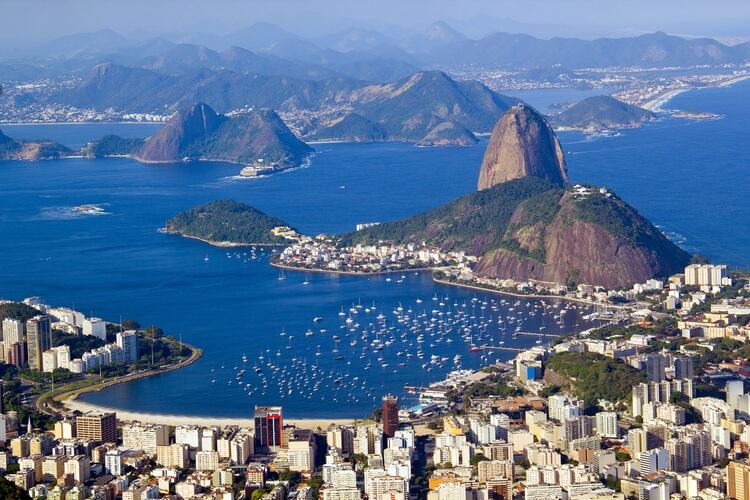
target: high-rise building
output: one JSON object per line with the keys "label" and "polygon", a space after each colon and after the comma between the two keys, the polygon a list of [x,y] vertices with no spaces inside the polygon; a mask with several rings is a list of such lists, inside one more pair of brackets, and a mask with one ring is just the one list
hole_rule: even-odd
{"label": "high-rise building", "polygon": [[148,454],[153,455],[157,454],[157,447],[169,444],[169,436],[168,427],[163,425],[149,424],[141,424],[135,422],[122,427],[122,439],[123,447],[132,449],[141,450]]}
{"label": "high-rise building", "polygon": [[156,457],[157,455],[157,463],[165,467],[170,467],[187,468],[189,464],[189,445],[185,444],[178,444],[176,443],[171,445],[161,445],[157,446]]}
{"label": "high-rise building", "polygon": [[739,398],[744,395],[744,381],[740,380],[731,380],[727,382],[725,387],[726,391],[726,402],[734,409],[738,409]]}
{"label": "high-rise building", "polygon": [[291,435],[287,444],[288,454],[289,470],[306,473],[312,473],[315,469],[315,459],[316,449],[314,436],[312,431],[304,429],[296,429]]}
{"label": "high-rise building", "polygon": [[283,445],[282,431],[283,427],[282,410],[282,406],[256,406],[254,416],[255,438],[255,446],[256,452],[264,453],[277,452]]}
{"label": "high-rise building", "polygon": [[665,356],[660,353],[652,353],[645,356],[645,367],[648,380],[654,382],[660,382],[665,380],[666,359]]}
{"label": "high-rise building", "polygon": [[383,433],[386,438],[394,437],[399,425],[398,410],[398,400],[396,396],[390,395],[385,395],[382,400],[382,413]]}
{"label": "high-rise building", "polygon": [[691,379],[694,377],[693,360],[689,357],[686,356],[682,357],[674,357],[672,363],[674,370],[674,379]]}
{"label": "high-rise building", "polygon": [[139,338],[137,332],[132,330],[122,332],[118,332],[116,336],[116,344],[122,349],[123,355],[123,360],[125,364],[136,362],[139,358]]}
{"label": "high-rise building", "polygon": [[729,497],[736,500],[750,500],[750,464],[746,461],[731,461],[727,468],[727,492]]}
{"label": "high-rise building", "polygon": [[16,342],[22,344],[26,341],[25,328],[25,324],[22,320],[7,318],[2,321],[2,340],[5,351],[4,355],[7,362],[11,345]]}
{"label": "high-rise building", "polygon": [[37,316],[26,321],[26,328],[28,359],[30,369],[35,370],[41,370],[43,366],[42,358],[43,352],[49,349],[52,344],[52,337],[51,324],[49,316]]}
{"label": "high-rise building", "polygon": [[596,430],[598,435],[604,437],[616,438],[619,436],[618,423],[618,416],[616,412],[600,412],[595,415],[595,422]]}
{"label": "high-rise building", "polygon": [[83,335],[88,336],[93,336],[105,341],[106,341],[106,325],[105,321],[100,318],[92,317],[83,320],[82,327],[82,331]]}
{"label": "high-rise building", "polygon": [[92,413],[87,414],[76,417],[76,427],[77,437],[83,440],[89,440],[107,443],[117,443],[116,413],[106,413],[102,414]]}
{"label": "high-rise building", "polygon": [[123,461],[122,459],[123,455],[122,451],[115,448],[110,450],[106,452],[105,457],[105,468],[106,472],[113,475],[118,476],[122,474],[123,465]]}

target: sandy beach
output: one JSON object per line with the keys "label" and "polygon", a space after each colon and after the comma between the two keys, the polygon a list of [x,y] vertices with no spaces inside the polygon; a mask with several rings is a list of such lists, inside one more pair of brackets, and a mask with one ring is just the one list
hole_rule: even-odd
{"label": "sandy beach", "polygon": [[[174,426],[185,425],[216,426],[222,427],[227,426],[253,427],[254,423],[252,418],[224,418],[176,415],[144,413],[119,410],[86,403],[72,399],[64,401],[65,406],[72,411],[76,410],[84,413],[89,411],[100,412],[115,412],[119,421],[124,422],[139,421],[141,422]],[[331,424],[343,425],[353,423],[353,419],[284,419],[284,424],[292,424],[300,428],[314,430],[319,428],[324,429]],[[248,414],[253,410],[249,407]]]}

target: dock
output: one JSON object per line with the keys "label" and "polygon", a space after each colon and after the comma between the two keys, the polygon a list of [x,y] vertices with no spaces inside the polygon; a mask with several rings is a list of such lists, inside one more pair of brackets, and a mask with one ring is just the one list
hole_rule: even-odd
{"label": "dock", "polygon": [[481,344],[480,349],[485,350],[497,350],[502,351],[519,352],[523,352],[525,349],[509,347],[499,346],[482,345]]}
{"label": "dock", "polygon": [[514,332],[514,334],[521,335],[531,336],[542,337],[561,337],[564,335],[558,334],[549,333],[537,332]]}

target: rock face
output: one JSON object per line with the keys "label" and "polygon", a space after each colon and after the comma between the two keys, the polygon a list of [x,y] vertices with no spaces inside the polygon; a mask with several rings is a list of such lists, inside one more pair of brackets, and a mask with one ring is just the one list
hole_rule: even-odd
{"label": "rock face", "polygon": [[483,255],[475,270],[478,275],[499,278],[513,277],[561,283],[583,283],[612,288],[628,287],[656,276],[665,276],[678,272],[688,263],[690,256],[667,239],[662,233],[628,205],[610,193],[606,194],[593,190],[584,197],[568,191],[557,201],[557,213],[547,225],[529,218],[529,210],[535,203],[517,207],[503,236],[504,244]]}
{"label": "rock face", "polygon": [[478,189],[483,190],[511,180],[530,176],[544,179],[557,186],[562,186],[568,181],[567,168],[561,146],[553,131],[541,115],[527,105],[516,105],[509,109],[498,122],[493,131],[482,162],[478,184]]}
{"label": "rock face", "polygon": [[190,146],[199,141],[204,140],[217,130],[227,117],[219,115],[206,104],[198,103],[185,110],[179,112],[168,121],[155,135],[148,139],[144,145],[136,155],[139,160],[145,162],[172,162],[181,160],[185,157]]}
{"label": "rock face", "polygon": [[284,168],[299,165],[312,150],[292,133],[276,113],[270,110],[259,110],[231,118],[218,114],[206,104],[195,104],[188,109],[177,113],[157,133],[150,137],[135,155],[138,160],[149,163],[174,162],[186,159],[230,161],[246,163],[251,163],[260,160],[266,165]]}

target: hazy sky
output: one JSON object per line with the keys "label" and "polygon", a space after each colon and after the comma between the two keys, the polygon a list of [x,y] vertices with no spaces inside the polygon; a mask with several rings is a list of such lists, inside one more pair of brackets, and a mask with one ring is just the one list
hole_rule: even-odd
{"label": "hazy sky", "polygon": [[474,37],[492,31],[533,31],[542,36],[560,35],[588,37],[602,35],[622,35],[658,30],[681,34],[732,36],[750,36],[750,0],[406,0],[90,0],[0,0],[0,38],[24,42],[50,39],[60,35],[109,28],[125,34],[176,33],[193,32],[223,34],[260,21],[273,22],[301,35],[314,36],[341,30],[354,25],[371,27],[395,33],[401,28],[420,28],[437,20],[446,20]]}

